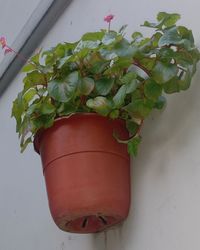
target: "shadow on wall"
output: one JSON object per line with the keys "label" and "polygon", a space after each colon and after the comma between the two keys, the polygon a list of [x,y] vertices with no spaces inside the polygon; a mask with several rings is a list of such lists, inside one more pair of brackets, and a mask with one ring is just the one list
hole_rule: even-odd
{"label": "shadow on wall", "polygon": [[[133,249],[133,242],[137,242],[136,245],[140,245],[139,238],[138,233],[140,225],[140,218],[136,215],[140,205],[133,205],[139,203],[139,197],[144,188],[141,186],[145,175],[147,171],[152,171],[153,178],[157,179],[159,178],[161,182],[168,164],[168,159],[169,155],[172,157],[180,157],[176,152],[182,153],[185,146],[189,147],[193,145],[195,139],[195,135],[199,133],[200,115],[199,116],[200,104],[200,86],[199,82],[200,76],[200,72],[197,72],[193,81],[192,85],[188,91],[175,94],[169,97],[168,100],[167,106],[163,112],[155,112],[145,123],[143,130],[143,141],[139,151],[138,157],[133,160],[133,165],[131,177],[132,179],[132,204],[128,218],[124,224],[119,226],[116,228],[104,233],[95,234],[93,237],[93,246],[94,250],[128,250]],[[151,161],[159,152],[163,153],[156,162],[158,166],[149,166]],[[163,150],[167,147],[167,152]],[[169,149],[173,147],[171,151]],[[151,170],[147,169],[151,167]]]}
{"label": "shadow on wall", "polygon": [[122,242],[123,235],[122,237],[123,224],[119,225],[115,228],[113,228],[106,232],[94,234],[93,237],[93,249],[96,250],[120,250],[125,249],[123,245],[123,240]]}

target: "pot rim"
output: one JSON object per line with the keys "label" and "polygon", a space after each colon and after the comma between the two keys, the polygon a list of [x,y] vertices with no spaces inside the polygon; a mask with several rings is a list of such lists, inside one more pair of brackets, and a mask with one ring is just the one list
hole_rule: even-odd
{"label": "pot rim", "polygon": [[[72,114],[55,118],[52,126],[50,127],[49,128],[51,128],[57,121],[70,118],[70,117],[75,115],[82,116],[94,116],[106,118],[112,120],[112,119],[106,116],[103,116],[97,113],[93,112],[75,112],[77,113],[72,113]],[[47,128],[40,128],[42,129],[38,130],[34,136],[33,145],[35,152],[38,152],[36,153],[40,154],[39,149],[40,138],[41,138],[43,132],[47,129],[49,129]],[[116,118],[118,119],[113,119],[113,121],[116,120],[123,122],[125,122],[126,121],[120,118]]]}

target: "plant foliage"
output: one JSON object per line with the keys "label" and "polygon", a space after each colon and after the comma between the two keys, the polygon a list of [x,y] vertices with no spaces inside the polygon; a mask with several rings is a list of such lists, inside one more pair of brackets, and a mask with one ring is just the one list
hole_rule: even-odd
{"label": "plant foliage", "polygon": [[138,145],[141,139],[138,132],[143,121],[154,109],[162,109],[165,103],[164,93],[169,94],[188,89],[196,69],[196,65],[200,58],[200,54],[194,43],[192,31],[183,26],[177,26],[176,23],[181,15],[161,12],[157,16],[157,23],[152,23],[145,21],[143,26],[153,28],[155,33],[150,37],[145,37],[139,32],[134,32],[130,40],[124,38],[124,25],[119,32],[103,30],[84,34],[79,41],[72,43],[61,43],[46,51],[40,52],[32,57],[24,67],[23,70],[26,74],[23,80],[24,87],[13,103],[12,115],[16,120],[17,124],[16,129],[21,139],[21,146],[22,152],[26,147],[31,141],[38,130],[52,126],[55,118],[72,114],[78,112],[94,112],[112,119],[120,118],[125,120],[131,136],[130,140],[126,141],[129,153],[136,155]]}

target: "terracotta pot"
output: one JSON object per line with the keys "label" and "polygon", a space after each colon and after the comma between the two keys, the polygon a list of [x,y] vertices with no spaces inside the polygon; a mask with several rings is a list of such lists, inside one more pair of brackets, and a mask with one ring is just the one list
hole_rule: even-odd
{"label": "terracotta pot", "polygon": [[80,233],[88,233],[101,231],[124,220],[128,215],[130,200],[130,161],[126,145],[118,143],[113,136],[113,131],[116,131],[121,138],[129,137],[123,120],[113,120],[94,114],[83,113],[73,115],[69,117],[60,118],[56,120],[53,126],[37,134],[34,143],[35,149],[41,156],[50,209],[53,218],[58,227],[64,231]]}

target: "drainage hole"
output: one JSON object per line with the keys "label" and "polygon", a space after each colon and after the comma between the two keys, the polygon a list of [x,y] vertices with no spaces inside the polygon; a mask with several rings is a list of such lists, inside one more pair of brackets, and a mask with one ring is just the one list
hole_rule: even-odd
{"label": "drainage hole", "polygon": [[67,221],[65,224],[66,227],[68,227],[71,221]]}
{"label": "drainage hole", "polygon": [[108,224],[105,218],[101,216],[99,216],[99,218],[104,225],[107,225]]}
{"label": "drainage hole", "polygon": [[84,228],[86,227],[88,222],[88,218],[87,217],[83,220],[82,225],[81,227]]}

